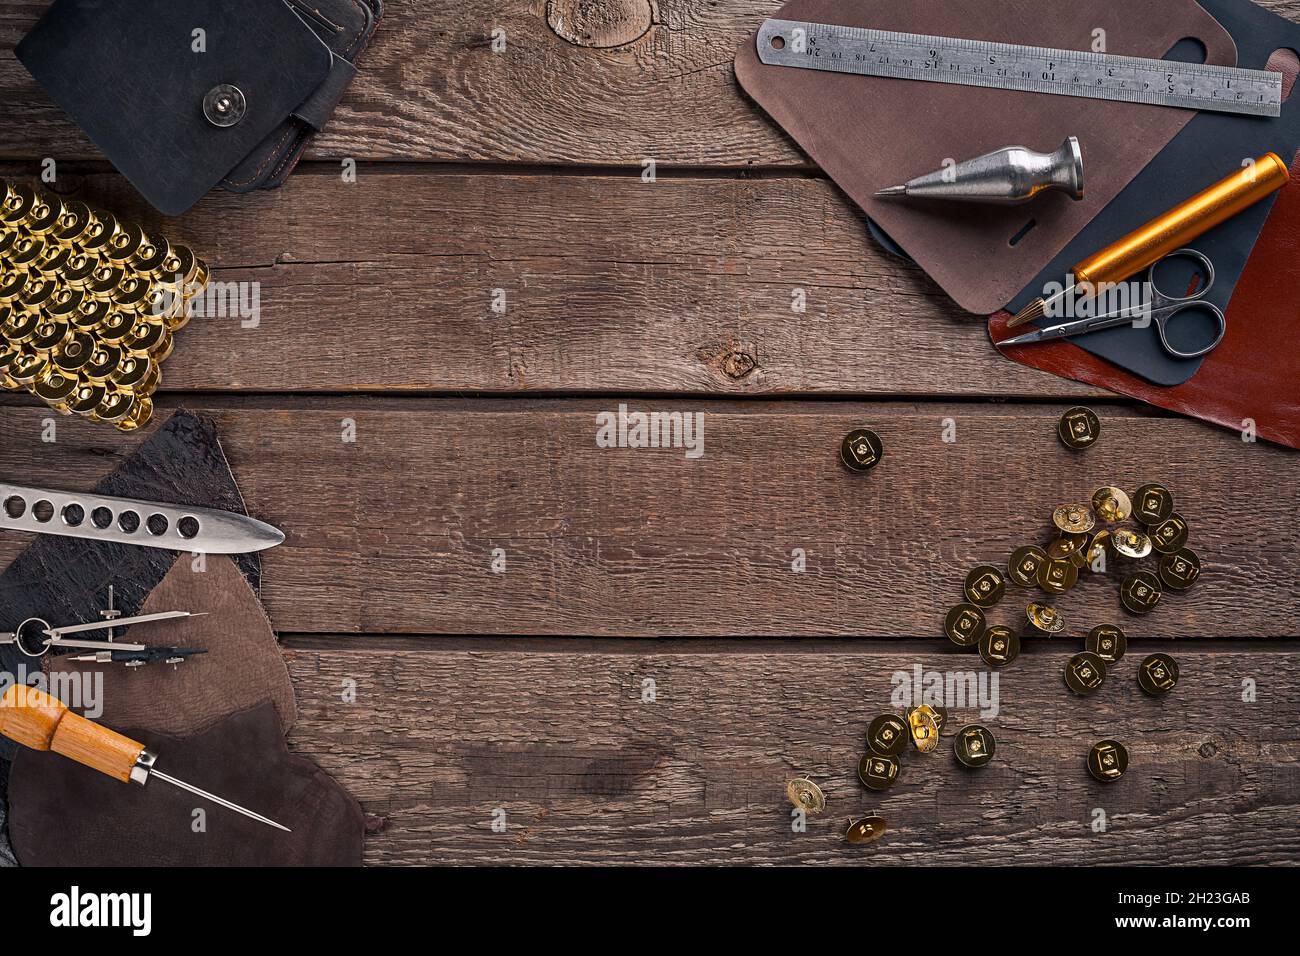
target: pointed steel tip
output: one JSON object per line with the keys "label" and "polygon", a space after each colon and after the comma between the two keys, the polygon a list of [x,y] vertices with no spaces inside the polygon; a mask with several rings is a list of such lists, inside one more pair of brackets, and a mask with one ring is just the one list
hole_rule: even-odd
{"label": "pointed steel tip", "polygon": [[907,185],[898,185],[885,188],[878,191],[874,194],[875,198],[905,198],[908,194]]}

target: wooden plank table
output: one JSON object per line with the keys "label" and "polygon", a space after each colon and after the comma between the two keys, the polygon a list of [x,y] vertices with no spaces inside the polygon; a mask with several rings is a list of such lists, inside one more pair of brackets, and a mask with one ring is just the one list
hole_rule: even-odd
{"label": "wooden plank table", "polygon": [[[219,281],[260,283],[260,321],[208,317],[182,332],[158,404],[213,416],[251,512],[286,529],[287,544],[265,554],[264,599],[289,659],[302,714],[290,741],[357,794],[372,821],[366,860],[375,863],[1293,863],[1300,859],[1298,504],[1295,455],[1000,359],[977,320],[960,312],[921,272],[884,254],[868,238],[861,215],[737,89],[730,65],[737,43],[779,4],[726,0],[551,0],[546,4],[394,0],[335,119],[283,190],[246,196],[214,194],[176,221],[153,214],[7,53],[0,60],[0,174],[31,175],[46,156],[58,162],[57,188],[156,224],[209,256]],[[999,677],[998,758],[981,772],[966,772],[947,754],[907,757],[899,785],[877,798],[855,780],[866,722],[886,709],[902,674],[985,670],[938,635],[967,569],[1043,537],[1050,508],[1110,481],[1131,488],[1149,479],[1174,487],[1207,570],[1206,582],[1142,619],[1120,617],[1114,584],[1091,578],[1061,601],[1075,640],[1036,641]],[[139,441],[79,421],[60,420],[56,443],[41,442],[42,408],[14,395],[0,403],[0,473],[62,487],[89,487]],[[598,415],[628,409],[703,415],[705,452],[598,447]],[[1060,667],[1090,623],[1116,619],[1134,645],[1100,695],[1073,700],[1061,685]],[[1084,456],[1065,451],[1053,432],[1063,407],[1084,400],[1102,416],[1104,439]],[[1175,652],[1184,677],[1171,697],[1147,699],[1132,679],[1138,659],[1155,648]],[[796,773],[812,773],[828,792],[829,811],[795,833],[782,790]],[[1109,735],[1128,741],[1133,769],[1107,789],[1084,772],[1088,743]],[[884,436],[886,461],[867,478],[837,464],[840,438],[862,424]],[[0,1],[0,48],[9,51],[45,8],[44,0]],[[865,851],[842,842],[846,818],[879,809],[892,833]],[[26,542],[0,537],[0,563],[13,559]],[[1300,0],[1264,4],[1299,19]],[[359,162],[355,184],[339,176],[343,159]],[[992,613],[1010,622],[1022,592]],[[506,30],[507,51],[492,52],[493,28]]]}

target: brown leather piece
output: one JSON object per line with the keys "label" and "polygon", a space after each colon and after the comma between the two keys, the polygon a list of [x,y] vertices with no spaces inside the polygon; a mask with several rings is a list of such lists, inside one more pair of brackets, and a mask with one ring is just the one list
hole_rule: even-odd
{"label": "brown leather piece", "polygon": [[[735,70],[741,86],[962,308],[985,315],[1001,309],[1051,263],[1052,258],[1148,164],[1195,115],[1193,111],[1070,97],[828,73],[762,65],[751,37],[736,54]],[[1095,29],[1105,29],[1108,53],[1161,58],[1181,39],[1193,36],[1206,45],[1208,63],[1236,65],[1236,45],[1227,32],[1193,0],[1150,0],[1126,4],[1094,0],[793,0],[772,16],[906,32],[1086,50],[1091,49]],[[1055,150],[1069,134],[1080,138],[1084,155],[1086,198],[1078,203],[1056,192],[1023,207],[911,203],[873,199],[874,191],[939,168],[945,159],[963,160],[1013,143],[1044,151]],[[1037,224],[1014,247],[1009,242],[1031,219]]]}
{"label": "brown leather piece", "polygon": [[[365,824],[359,804],[332,778],[308,759],[288,753],[275,707],[269,702],[222,719],[205,732],[184,738],[113,726],[157,753],[157,769],[262,814],[292,829],[291,834],[276,830],[156,779],[142,786],[120,782],[52,753],[22,750],[14,762],[10,785],[10,838],[23,866],[360,866]],[[196,810],[202,808],[206,832],[195,832]]]}
{"label": "brown leather piece", "polygon": [[[1221,345],[1205,359],[1198,373],[1184,384],[1164,389],[1121,370],[1065,341],[1006,349],[1004,354],[1017,361],[1067,378],[1098,386],[1173,411],[1241,431],[1247,419],[1255,421],[1258,437],[1300,449],[1300,351],[1295,344],[1300,340],[1300,169],[1300,153],[1290,165],[1291,181],[1279,194],[1227,310],[1227,332]],[[988,328],[994,344],[1017,333],[1006,329],[1009,314],[1002,312],[991,317]]]}
{"label": "brown leather piece", "polygon": [[271,699],[286,734],[296,718],[296,706],[290,677],[266,614],[244,576],[228,557],[208,555],[202,572],[194,570],[191,556],[183,554],[145,602],[141,614],[178,610],[197,612],[205,616],[139,625],[122,634],[120,639],[137,643],[202,648],[209,652],[174,666],[160,663],[129,669],[121,664],[76,663],[68,655],[48,657],[45,669],[48,674],[99,672],[103,673],[103,722],[111,726],[143,726],[160,733],[185,737],[208,728],[226,716]]}

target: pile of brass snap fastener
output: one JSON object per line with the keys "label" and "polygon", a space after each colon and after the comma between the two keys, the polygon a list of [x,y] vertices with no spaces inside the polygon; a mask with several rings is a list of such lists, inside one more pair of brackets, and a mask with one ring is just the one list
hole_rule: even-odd
{"label": "pile of brass snap fastener", "polygon": [[[1088,500],[1059,505],[1050,512],[1055,537],[1041,545],[1028,543],[1012,552],[1005,571],[994,565],[981,565],[969,571],[963,586],[965,601],[952,607],[945,618],[944,631],[949,640],[961,648],[976,648],[988,666],[1002,667],[1017,659],[1022,636],[1053,637],[1066,633],[1067,619],[1050,601],[1073,590],[1082,574],[1103,575],[1112,561],[1125,573],[1119,587],[1119,602],[1132,615],[1144,615],[1156,609],[1166,589],[1179,592],[1192,587],[1202,574],[1199,558],[1187,545],[1189,526],[1175,510],[1174,494],[1161,483],[1141,485],[1132,496],[1114,485],[1094,489]],[[1098,690],[1126,651],[1127,637],[1118,624],[1104,623],[1091,628],[1084,642],[1084,650],[1071,657],[1064,668],[1064,684],[1076,695],[1087,696]],[[1022,588],[1039,588],[1048,599],[1027,602],[1019,634],[1014,628],[988,622],[985,613],[999,603],[1007,592],[1007,580]],[[1072,408],[1059,420],[1058,434],[1066,445],[1077,451],[1091,447],[1100,436],[1100,422],[1090,409]],[[1152,654],[1138,668],[1138,683],[1152,697],[1168,693],[1178,681],[1178,665],[1168,654]],[[1117,741],[1103,741],[1094,747],[1087,766],[1098,780],[1116,780],[1127,768],[1127,751]],[[1155,570],[1139,566],[1138,561],[1154,556]]]}
{"label": "pile of brass snap fastener", "polygon": [[206,287],[209,267],[184,245],[173,245],[160,235],[146,235],[140,225],[36,189],[0,180],[0,385],[9,390],[25,388],[59,412],[111,423],[124,432],[145,426],[153,412],[152,396],[161,379],[161,363],[172,353],[173,335],[189,321],[190,301]]}

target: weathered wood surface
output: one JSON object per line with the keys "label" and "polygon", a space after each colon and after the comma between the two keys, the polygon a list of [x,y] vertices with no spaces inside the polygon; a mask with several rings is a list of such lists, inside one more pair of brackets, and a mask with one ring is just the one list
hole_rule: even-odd
{"label": "weathered wood surface", "polygon": [[[953,760],[950,733],[934,755],[907,754],[899,782],[883,796],[870,793],[856,779],[866,724],[889,707],[894,671],[968,669],[972,660],[934,647],[773,649],[758,653],[655,648],[655,652],[392,649],[378,655],[359,642],[316,643],[288,652],[301,712],[290,744],[319,763],[357,796],[374,822],[365,854],[369,863],[884,864],[1292,864],[1300,853],[1300,702],[1293,679],[1300,653],[1180,647],[1181,682],[1168,698],[1148,699],[1136,685],[1136,667],[1152,644],[1132,647],[1100,691],[1088,699],[1072,698],[1061,681],[1061,667],[1077,641],[1035,645],[999,677],[999,715],[982,719],[974,709],[953,713],[953,725],[984,722],[998,738],[994,763],[974,772]],[[812,774],[828,794],[828,810],[795,834],[783,789],[788,778]],[[1111,736],[1130,749],[1130,770],[1119,782],[1104,786],[1087,775],[1084,758],[1092,742]],[[874,811],[886,817],[890,832],[877,844],[854,848],[842,839],[847,818]],[[1257,703],[1241,700],[1246,680],[1256,682]],[[506,833],[491,829],[497,809],[505,811]],[[356,703],[342,702],[346,681],[355,681]],[[1097,809],[1105,812],[1106,832],[1093,832]],[[642,701],[647,679],[653,681],[654,702]]]}
{"label": "weathered wood surface", "polygon": [[[1112,482],[1129,489],[1155,479],[1172,487],[1206,569],[1202,583],[1143,618],[1128,618],[1117,604],[1118,578],[1089,578],[1057,603],[1076,634],[1115,618],[1135,637],[1296,637],[1300,611],[1295,555],[1300,552],[1291,454],[1187,421],[1103,409],[1101,443],[1081,456],[1064,449],[1054,434],[1061,406],[798,404],[632,401],[629,409],[703,414],[704,455],[691,461],[683,449],[597,448],[597,414],[617,409],[617,401],[288,400],[268,398],[195,409],[213,415],[250,511],[286,530],[287,543],[264,554],[264,599],[279,629],[321,633],[697,635],[835,635],[893,638],[937,635],[970,567],[1003,562],[1017,545],[1050,540],[1050,509]],[[0,473],[57,487],[89,487],[129,445],[80,421],[60,420],[56,445],[41,443],[41,412],[6,408]],[[878,430],[886,450],[885,462],[868,476],[853,476],[837,460],[842,436],[862,424]],[[1013,589],[991,619],[1013,624],[1034,592]],[[22,536],[0,535],[0,562],[18,553]],[[791,571],[796,548],[806,552],[806,572]],[[491,571],[494,549],[504,552],[505,573]],[[957,442],[943,442],[945,419],[955,426]],[[355,443],[342,441],[348,421],[355,422]]]}
{"label": "weathered wood surface", "polygon": [[[333,175],[300,174],[279,192],[242,196],[213,194],[180,221],[163,223],[117,175],[66,176],[62,185],[73,193],[142,219],[209,256],[218,283],[258,283],[258,322],[234,317],[235,298],[218,297],[178,335],[176,352],[164,365],[164,387],[187,390],[677,391],[731,394],[821,394],[1088,397],[1105,393],[1005,360],[990,344],[983,319],[963,313],[917,269],[880,251],[853,208],[825,181],[796,178],[748,180],[684,178],[642,183],[639,178],[363,173],[355,185]],[[491,310],[496,289],[505,295],[505,314]],[[792,307],[801,289],[804,312]]]}
{"label": "weathered wood surface", "polygon": [[[738,88],[732,66],[736,48],[781,6],[773,0],[511,0],[504,4],[482,0],[389,0],[381,27],[362,59],[360,72],[329,126],[312,147],[312,157],[378,160],[475,161],[637,165],[650,157],[662,165],[720,166],[807,165],[808,159]],[[0,57],[0,156],[30,158],[33,142],[58,159],[94,157],[96,152],[11,55]],[[9,0],[0,6],[0,49],[11,50],[48,5],[48,0]],[[1300,0],[1265,0],[1264,7],[1300,19]],[[491,38],[495,28],[505,30],[506,51],[493,52]]]}

